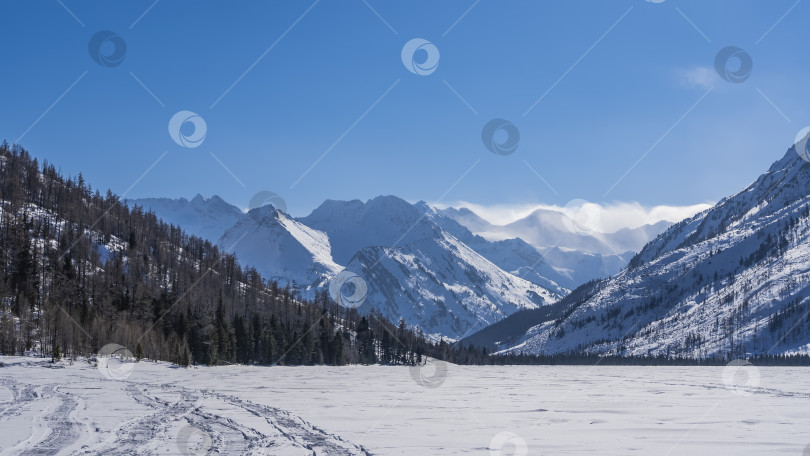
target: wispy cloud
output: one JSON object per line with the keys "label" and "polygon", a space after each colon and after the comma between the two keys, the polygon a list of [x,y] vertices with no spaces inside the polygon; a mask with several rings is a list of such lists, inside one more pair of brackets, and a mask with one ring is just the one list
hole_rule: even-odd
{"label": "wispy cloud", "polygon": [[716,85],[719,77],[713,68],[702,66],[697,66],[687,69],[680,69],[676,71],[676,77],[679,85],[691,88],[697,87],[699,88],[708,89]]}
{"label": "wispy cloud", "polygon": [[468,208],[487,221],[496,225],[505,225],[526,217],[538,209],[562,212],[571,217],[579,210],[582,204],[589,204],[589,210],[598,212],[598,225],[595,230],[606,233],[614,232],[623,228],[633,228],[662,221],[677,222],[694,215],[713,206],[706,203],[682,206],[663,205],[653,206],[645,206],[637,202],[617,202],[606,204],[599,204],[582,201],[576,202],[563,206],[539,204],[484,205],[463,201],[459,201],[454,203],[433,205],[439,208]]}

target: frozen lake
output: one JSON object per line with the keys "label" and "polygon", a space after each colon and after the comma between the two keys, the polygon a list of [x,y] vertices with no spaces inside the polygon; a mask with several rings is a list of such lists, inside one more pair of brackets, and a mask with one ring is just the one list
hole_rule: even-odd
{"label": "frozen lake", "polygon": [[3,454],[94,454],[443,455],[580,455],[802,455],[810,441],[810,368],[621,367],[553,366],[507,367],[429,366],[423,369],[373,366],[323,367],[226,367],[181,369],[149,362],[122,365],[114,361],[105,372],[82,361],[53,370],[47,362],[30,358],[0,357],[5,366],[0,369],[0,446]]}

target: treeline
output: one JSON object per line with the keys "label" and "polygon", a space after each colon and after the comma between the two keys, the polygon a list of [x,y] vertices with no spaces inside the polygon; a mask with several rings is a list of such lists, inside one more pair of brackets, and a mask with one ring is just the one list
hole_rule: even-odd
{"label": "treeline", "polygon": [[240,265],[234,257],[205,240],[189,235],[140,208],[129,208],[109,190],[103,194],[86,183],[81,175],[73,178],[63,177],[50,162],[41,164],[20,146],[0,144],[0,306],[0,354],[13,355],[35,352],[48,356],[52,353],[70,357],[94,354],[107,343],[121,344],[142,357],[184,364],[293,364],[297,365],[361,363],[416,364],[428,356],[459,363],[486,362],[486,352],[432,341],[403,323],[394,324],[375,313],[363,315],[334,303],[324,291],[307,301],[295,287],[264,280],[253,268]]}
{"label": "treeline", "polygon": [[[567,353],[567,354],[544,355],[510,354],[491,356],[488,364],[495,365],[551,365],[626,366],[725,366],[736,358],[730,357],[713,357],[701,359],[668,356],[664,355],[652,356],[603,356],[592,354]],[[810,356],[803,354],[793,355],[755,355],[747,358],[748,362],[755,366],[810,366]]]}

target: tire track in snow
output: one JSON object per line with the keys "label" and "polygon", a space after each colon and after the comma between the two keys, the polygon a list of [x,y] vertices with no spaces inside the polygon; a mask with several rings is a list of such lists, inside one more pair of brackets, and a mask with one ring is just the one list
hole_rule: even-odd
{"label": "tire track in snow", "polygon": [[[144,387],[130,386],[132,397],[142,405],[157,409],[167,418],[161,431],[164,437],[174,445],[178,444],[175,438],[168,437],[168,425],[172,422],[184,420],[192,426],[201,430],[211,436],[211,445],[216,453],[223,452],[230,454],[244,454],[252,449],[265,447],[271,442],[269,437],[255,430],[241,425],[228,418],[204,411],[198,404],[202,394],[172,385],[163,384],[158,386],[152,385]],[[162,392],[180,392],[187,406],[179,410],[153,394],[147,392],[155,390]]]}
{"label": "tire track in snow", "polygon": [[78,406],[78,400],[70,394],[59,391],[57,386],[53,386],[51,390],[60,401],[59,405],[51,412],[43,415],[43,421],[48,431],[47,436],[32,447],[24,450],[19,454],[22,456],[45,455],[52,455],[58,453],[60,449],[66,448],[79,439],[79,423],[73,419],[74,413]]}
{"label": "tire track in snow", "polygon": [[[58,399],[56,403],[43,410],[40,416],[41,431],[14,449],[22,455],[55,454],[70,447],[70,454],[97,455],[119,455],[152,454],[168,446],[178,446],[177,438],[174,434],[179,423],[199,429],[210,437],[208,454],[275,454],[280,450],[311,456],[372,456],[365,448],[346,441],[317,427],[288,411],[209,391],[196,391],[170,384],[126,383],[122,389],[129,398],[152,411],[120,424],[108,439],[88,446],[79,441],[83,424],[76,416],[80,401],[77,396],[61,391],[54,384],[40,387],[24,384],[8,378],[0,378],[0,385],[9,389],[13,397],[12,403],[0,412],[0,422],[12,416],[20,415],[24,409],[38,401]],[[222,415],[228,413],[228,409],[254,416],[267,423],[268,429],[259,430]],[[199,403],[206,398],[221,403],[225,410],[214,410]],[[167,394],[175,397],[166,400]]]}
{"label": "tire track in snow", "polygon": [[41,396],[32,385],[21,384],[10,378],[0,378],[0,385],[5,387],[11,391],[13,399],[9,405],[0,411],[0,423],[12,416],[20,414],[21,410],[37,400],[41,399]]}
{"label": "tire track in snow", "polygon": [[[198,404],[201,394],[184,388],[168,385],[127,384],[123,389],[126,394],[138,404],[150,408],[153,412],[122,424],[113,439],[89,449],[85,449],[84,454],[122,455],[145,454],[154,454],[158,449],[177,446],[177,438],[169,432],[173,425],[183,421],[206,433],[211,439],[211,451],[216,454],[245,454],[253,450],[272,446],[272,440],[267,436],[257,431],[245,427],[227,418],[204,411]],[[159,398],[161,393],[178,394],[179,398],[174,401]]]}
{"label": "tire track in snow", "polygon": [[341,437],[326,432],[288,411],[258,404],[232,396],[215,393],[211,391],[202,391],[208,396],[215,397],[229,404],[245,410],[254,415],[263,418],[283,435],[294,442],[310,451],[313,456],[373,456],[363,447],[344,441]]}
{"label": "tire track in snow", "polygon": [[[155,410],[153,414],[138,419],[126,432],[125,444],[112,448],[108,454],[137,454],[151,441],[160,440],[162,444],[178,444],[169,434],[170,424],[183,421],[207,434],[211,438],[208,454],[274,454],[273,450],[290,446],[299,448],[302,454],[313,456],[372,456],[363,447],[352,444],[313,425],[287,411],[254,403],[231,396],[206,391],[196,392],[172,384],[130,384],[125,389],[128,395],[138,403]],[[279,435],[268,435],[256,429],[223,416],[199,404],[199,400],[207,397],[221,401],[224,405],[232,407],[262,419],[276,431]],[[157,396],[163,393],[180,394],[181,398],[175,402],[169,402]]]}
{"label": "tire track in snow", "polygon": [[122,423],[115,432],[115,437],[92,448],[85,449],[84,453],[88,454],[121,455],[144,454],[148,454],[148,445],[152,442],[158,441],[160,436],[164,434],[172,422],[180,419],[196,405],[199,396],[184,390],[180,391],[180,398],[173,402],[162,400],[148,396],[138,385],[130,383],[123,387],[123,391],[138,404],[146,406],[156,411]]}

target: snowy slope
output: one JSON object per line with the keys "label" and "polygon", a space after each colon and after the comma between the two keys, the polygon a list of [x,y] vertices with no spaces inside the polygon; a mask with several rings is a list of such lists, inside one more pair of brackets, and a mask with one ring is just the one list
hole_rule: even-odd
{"label": "snowy slope", "polygon": [[330,241],[325,233],[312,229],[290,218],[270,205],[267,205],[250,211],[223,234],[220,240],[220,246],[235,253],[241,264],[254,266],[265,279],[274,279],[283,283],[296,281],[303,290],[324,285],[325,281],[339,272],[342,268],[332,260]]}
{"label": "snowy slope", "polygon": [[[513,275],[486,258],[472,246],[477,243],[495,249],[488,241],[472,235],[467,229],[449,219],[444,219],[422,203],[413,205],[394,196],[383,196],[367,201],[327,201],[310,215],[297,221],[327,233],[331,243],[334,259],[364,278],[369,291],[360,310],[377,309],[394,322],[403,317],[408,324],[417,325],[428,334],[437,334],[455,338],[462,337],[521,309],[552,303],[568,291],[549,279],[538,279],[539,285]],[[538,259],[536,250],[529,248]]]}
{"label": "snowy slope", "polygon": [[596,286],[590,298],[580,305],[572,305],[559,322],[550,321],[533,327],[512,350],[554,353],[583,349],[592,352],[642,355],[647,353],[692,356],[723,354],[806,352],[810,350],[810,199],[810,166],[791,149],[764,174],[742,192],[721,201],[713,208],[675,225],[648,244],[621,274]]}
{"label": "snowy slope", "polygon": [[[631,229],[626,228],[610,234],[575,230],[576,223],[563,213],[554,210],[538,209],[528,216],[507,225],[492,225],[468,209],[447,208],[435,211],[446,219],[451,219],[466,228],[482,241],[490,241],[495,247],[479,242],[480,247],[467,243],[501,267],[534,281],[550,280],[567,289],[572,289],[590,280],[604,278],[617,274],[624,268],[631,257],[658,234],[664,231],[672,223],[664,221]],[[540,260],[535,259],[519,264],[510,260],[508,266],[501,263],[499,257],[516,249],[520,251],[519,256],[529,258],[539,254]]]}
{"label": "snowy slope", "polygon": [[564,295],[577,285],[568,276],[565,271],[561,271],[551,266],[545,257],[534,247],[519,238],[501,240],[493,242],[473,233],[454,218],[447,215],[448,209],[440,210],[431,207],[422,201],[415,205],[424,216],[479,254],[505,271],[536,284],[557,294]]}
{"label": "snowy slope", "polygon": [[444,231],[437,229],[435,235],[397,248],[371,247],[360,250],[349,263],[347,269],[363,277],[368,285],[368,295],[360,310],[374,308],[393,321],[404,318],[407,323],[419,326],[426,334],[440,334],[456,339],[468,335],[521,309],[531,309],[557,301],[562,296],[504,271]]}
{"label": "snowy slope", "polygon": [[141,206],[146,211],[154,212],[156,216],[166,222],[183,228],[187,233],[199,236],[213,243],[217,242],[224,232],[242,218],[244,214],[240,209],[226,202],[219,197],[215,195],[210,198],[206,198],[198,194],[190,200],[183,198],[178,199],[158,198],[133,199],[125,201],[130,207]]}

